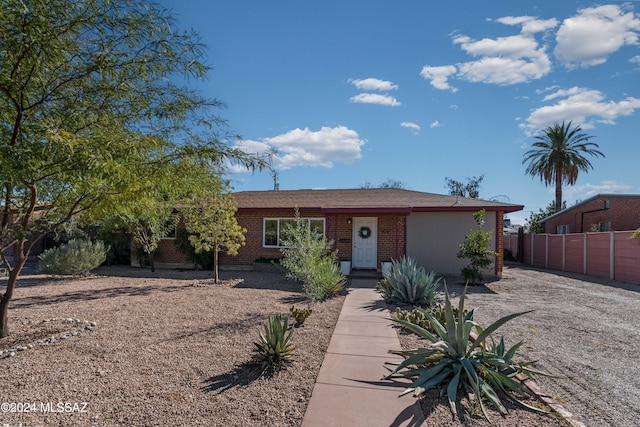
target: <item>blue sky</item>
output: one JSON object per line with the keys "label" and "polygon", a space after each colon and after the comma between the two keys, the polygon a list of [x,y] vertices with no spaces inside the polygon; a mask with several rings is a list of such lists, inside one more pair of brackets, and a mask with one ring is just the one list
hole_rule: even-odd
{"label": "blue sky", "polygon": [[[204,95],[226,102],[228,108],[220,112],[230,129],[243,136],[242,147],[255,153],[275,149],[279,155],[274,159],[281,189],[332,188],[357,188],[368,182],[375,186],[389,179],[401,181],[411,190],[446,194],[445,176],[461,181],[484,174],[480,196],[525,205],[524,211],[510,214],[513,222],[523,224],[529,214],[547,206],[554,198],[554,189],[525,174],[522,158],[541,129],[556,122],[572,120],[592,136],[606,158],[592,158],[593,170],[580,176],[575,186],[563,189],[568,205],[600,193],[640,193],[640,2],[536,1],[352,1],[282,1],[162,0],[162,4],[176,13],[179,27],[196,29],[208,47],[207,64],[213,68],[207,81],[199,85]],[[268,172],[250,174],[230,170],[230,178],[235,191],[273,189],[273,180]]]}

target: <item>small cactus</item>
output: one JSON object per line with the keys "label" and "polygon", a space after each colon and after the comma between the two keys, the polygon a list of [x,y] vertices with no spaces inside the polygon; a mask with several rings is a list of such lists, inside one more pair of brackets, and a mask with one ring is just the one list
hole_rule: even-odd
{"label": "small cactus", "polygon": [[303,325],[307,317],[309,317],[312,313],[312,309],[304,308],[303,309],[297,308],[293,305],[290,308],[291,315],[292,315],[295,321],[296,325],[294,326],[299,327]]}

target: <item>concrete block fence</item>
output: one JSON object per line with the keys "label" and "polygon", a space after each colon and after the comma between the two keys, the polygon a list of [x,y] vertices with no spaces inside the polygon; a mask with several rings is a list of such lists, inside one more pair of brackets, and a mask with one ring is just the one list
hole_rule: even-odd
{"label": "concrete block fence", "polygon": [[588,275],[598,277],[635,283],[640,283],[640,238],[631,239],[632,231],[602,232],[566,234],[515,234],[504,236],[504,248],[510,250],[514,257],[525,264],[541,268]]}

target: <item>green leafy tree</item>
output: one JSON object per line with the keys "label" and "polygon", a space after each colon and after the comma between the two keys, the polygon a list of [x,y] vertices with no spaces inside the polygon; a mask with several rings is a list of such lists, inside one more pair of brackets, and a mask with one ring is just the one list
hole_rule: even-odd
{"label": "green leafy tree", "polygon": [[463,197],[474,198],[479,198],[479,192],[480,186],[484,178],[484,174],[477,177],[468,178],[466,183],[461,182],[445,176],[446,186],[448,189],[450,195]]}
{"label": "green leafy tree", "polygon": [[471,230],[467,235],[464,242],[460,246],[460,250],[457,255],[458,258],[464,258],[469,260],[469,265],[465,267],[461,270],[463,276],[466,281],[472,284],[479,283],[484,279],[482,269],[487,268],[494,260],[498,254],[490,249],[489,246],[493,236],[493,230],[483,231],[485,209],[484,209],[473,214],[473,218],[477,226],[477,230]]}
{"label": "green leafy tree", "polygon": [[203,97],[187,86],[188,79],[205,77],[209,67],[203,62],[203,47],[196,33],[179,30],[171,14],[152,1],[122,0],[88,0],[73,2],[66,0],[6,0],[0,10],[0,257],[9,273],[6,289],[0,298],[0,338],[8,336],[8,310],[19,275],[32,249],[43,235],[82,213],[96,215],[113,210],[122,199],[134,200],[154,189],[154,173],[182,158],[207,159],[218,166],[228,159],[250,168],[262,167],[265,162],[227,145],[232,135],[224,131],[223,122],[211,109],[222,105],[219,101]]}
{"label": "green leafy tree", "polygon": [[118,219],[130,233],[134,243],[143,256],[140,261],[142,267],[144,259],[148,260],[151,271],[155,272],[155,260],[154,256],[161,238],[170,236],[175,230],[178,218],[174,213],[174,204],[165,202],[148,199],[138,203],[133,209],[125,211],[118,215]]}
{"label": "green leafy tree", "polygon": [[235,215],[237,208],[233,194],[213,193],[207,196],[194,200],[190,206],[181,208],[181,215],[184,220],[185,229],[189,234],[189,241],[197,254],[204,252],[213,252],[214,283],[218,283],[219,277],[218,271],[219,259],[219,252],[225,250],[228,255],[237,255],[239,248],[245,244],[244,234],[248,231],[237,223]]}
{"label": "green leafy tree", "polygon": [[528,162],[526,174],[539,177],[547,186],[555,184],[555,208],[557,213],[562,207],[562,184],[572,185],[576,183],[580,171],[586,172],[593,167],[591,163],[584,155],[605,157],[603,153],[597,150],[598,145],[590,141],[592,136],[585,134],[579,125],[572,128],[572,121],[568,123],[555,124],[546,128],[541,135],[535,137],[536,141],[532,144],[533,148],[524,154],[523,164]]}
{"label": "green leafy tree", "polygon": [[[555,202],[553,201],[544,209],[539,209],[538,213],[532,212],[527,221],[526,226],[529,232],[532,233],[540,234],[545,232],[545,227],[542,221],[548,217],[556,213],[556,209]],[[562,209],[566,209],[566,201],[563,201],[562,205]]]}

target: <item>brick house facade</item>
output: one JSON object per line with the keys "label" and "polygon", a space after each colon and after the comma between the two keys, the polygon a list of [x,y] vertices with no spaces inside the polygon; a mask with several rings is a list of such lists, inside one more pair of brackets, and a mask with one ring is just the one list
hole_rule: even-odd
{"label": "brick house facade", "polygon": [[[281,257],[280,248],[271,241],[267,242],[267,223],[286,222],[294,217],[294,208],[298,208],[301,217],[323,224],[325,237],[333,240],[340,259],[352,261],[352,268],[380,269],[381,262],[399,258],[405,255],[412,257],[428,271],[432,270],[442,274],[458,274],[465,260],[457,259],[456,254],[467,233],[474,228],[473,213],[485,208],[485,230],[503,230],[503,214],[520,210],[523,206],[497,202],[397,189],[378,189],[252,191],[233,193],[238,209],[236,215],[238,223],[247,230],[245,237],[245,245],[239,249],[237,257],[220,253],[220,266],[231,265],[242,266],[251,265],[261,259],[272,259]],[[186,257],[177,251],[173,239],[162,239],[154,259],[157,267],[189,267]],[[502,238],[494,238],[491,248],[499,254],[488,273],[500,277],[503,267]],[[366,228],[372,233],[361,233]]]}
{"label": "brick house facade", "polygon": [[548,217],[543,221],[545,225],[545,233],[552,234],[561,234],[606,231],[621,231],[634,230],[640,227],[640,195],[600,194]]}

